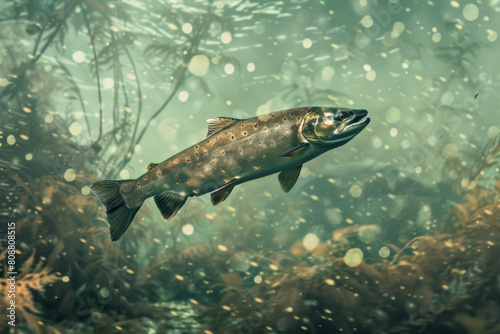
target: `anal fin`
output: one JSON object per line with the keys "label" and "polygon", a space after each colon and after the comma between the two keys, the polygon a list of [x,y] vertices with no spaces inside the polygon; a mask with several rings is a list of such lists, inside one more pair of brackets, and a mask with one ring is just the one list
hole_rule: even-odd
{"label": "anal fin", "polygon": [[186,202],[187,198],[174,193],[165,192],[160,195],[154,196],[155,202],[162,215],[165,220],[169,220],[174,217],[184,204]]}
{"label": "anal fin", "polygon": [[301,169],[302,165],[294,169],[284,170],[278,174],[278,178],[281,188],[284,192],[288,192],[292,189],[296,182],[300,174]]}
{"label": "anal fin", "polygon": [[233,178],[233,179],[219,188],[215,190],[210,194],[212,205],[215,206],[222,202],[229,196],[231,192],[234,188],[236,184],[237,178]]}
{"label": "anal fin", "polygon": [[285,157],[294,157],[296,156],[309,146],[309,143],[305,143],[279,156],[278,157],[278,158]]}

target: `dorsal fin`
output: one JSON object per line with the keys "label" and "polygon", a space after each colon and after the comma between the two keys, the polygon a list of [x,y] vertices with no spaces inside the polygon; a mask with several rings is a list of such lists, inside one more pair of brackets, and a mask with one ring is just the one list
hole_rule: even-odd
{"label": "dorsal fin", "polygon": [[209,119],[207,121],[209,124],[207,136],[208,137],[213,134],[223,129],[228,127],[233,124],[239,121],[239,119],[232,118],[226,117],[219,117],[215,118]]}
{"label": "dorsal fin", "polygon": [[278,174],[278,179],[281,187],[284,192],[288,192],[292,189],[296,182],[300,174],[301,169],[303,165],[300,166],[293,169],[285,170],[284,170]]}
{"label": "dorsal fin", "polygon": [[212,204],[213,204],[214,207],[226,199],[229,195],[233,189],[236,184],[235,183],[237,180],[237,178],[233,178],[232,180],[215,190],[210,194]]}
{"label": "dorsal fin", "polygon": [[156,163],[149,163],[146,168],[147,168],[148,171],[157,166],[159,165]]}

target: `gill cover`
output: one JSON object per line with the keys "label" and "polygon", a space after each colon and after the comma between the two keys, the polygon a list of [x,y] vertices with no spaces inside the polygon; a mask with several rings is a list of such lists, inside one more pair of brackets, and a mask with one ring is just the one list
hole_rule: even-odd
{"label": "gill cover", "polygon": [[324,139],[326,139],[332,136],[332,128],[334,125],[334,112],[329,111],[327,108],[313,108],[304,118],[302,129],[302,134],[305,139],[310,143],[316,145],[323,146],[327,146],[331,145]]}

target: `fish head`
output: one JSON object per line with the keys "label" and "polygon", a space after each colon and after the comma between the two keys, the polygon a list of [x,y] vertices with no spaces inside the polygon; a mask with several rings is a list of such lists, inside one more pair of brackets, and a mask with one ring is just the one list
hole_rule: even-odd
{"label": "fish head", "polygon": [[364,129],[369,124],[370,120],[367,110],[363,109],[334,108],[320,107],[312,107],[309,112],[305,115],[302,123],[301,132],[306,141],[314,145],[325,147],[329,149],[341,146],[348,142]]}

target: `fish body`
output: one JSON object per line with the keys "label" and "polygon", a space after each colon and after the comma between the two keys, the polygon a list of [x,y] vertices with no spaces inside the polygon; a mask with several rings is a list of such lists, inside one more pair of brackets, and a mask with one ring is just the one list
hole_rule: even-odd
{"label": "fish body", "polygon": [[221,118],[210,119],[207,138],[186,149],[158,164],[154,163],[149,164],[147,172],[135,180],[113,181],[99,181],[90,186],[106,206],[112,241],[118,240],[128,227],[139,208],[147,198],[153,197],[164,218],[168,220],[174,216],[189,197],[211,193],[212,204],[216,205],[225,200],[236,185],[255,179],[279,172],[279,180],[283,191],[288,192],[296,182],[303,164],[321,154],[346,143],[361,131],[370,121],[365,110],[339,108],[308,107],[284,110],[247,119]]}

